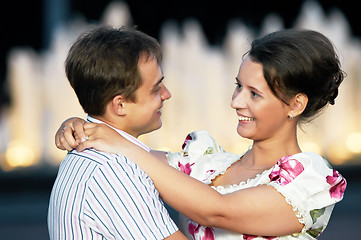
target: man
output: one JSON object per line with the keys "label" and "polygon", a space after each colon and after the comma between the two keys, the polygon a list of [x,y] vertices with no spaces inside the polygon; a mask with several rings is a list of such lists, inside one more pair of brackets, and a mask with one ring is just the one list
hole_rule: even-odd
{"label": "man", "polygon": [[[150,178],[130,159],[124,156],[89,149],[82,152],[70,151],[61,163],[58,174],[51,193],[48,215],[48,228],[51,239],[182,239],[186,239],[169,216]],[[159,64],[161,60],[161,53],[159,44],[155,39],[139,31],[124,27],[119,29],[103,26],[95,29],[80,36],[70,49],[65,63],[66,75],[77,96],[80,103],[84,110],[88,115],[88,121],[107,124],[112,127],[127,139],[149,151],[148,147],[136,138],[141,135],[155,130],[161,127],[161,109],[164,101],[170,98],[171,94],[162,82],[163,77]]]}

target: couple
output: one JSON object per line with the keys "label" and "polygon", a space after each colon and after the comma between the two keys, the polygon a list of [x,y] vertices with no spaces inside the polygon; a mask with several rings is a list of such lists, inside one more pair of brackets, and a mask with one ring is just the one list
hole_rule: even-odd
{"label": "couple", "polygon": [[[83,238],[138,239],[187,239],[233,239],[316,239],[325,229],[335,204],[342,199],[346,186],[346,180],[320,156],[314,153],[303,153],[297,143],[297,124],[314,118],[328,103],[333,104],[344,75],[332,44],[326,37],[317,32],[306,30],[287,30],[275,32],[253,41],[240,66],[231,104],[239,120],[237,131],[239,135],[253,140],[253,144],[245,154],[238,155],[225,152],[206,131],[191,132],[187,137],[180,153],[168,153],[153,151],[138,140],[138,136],[161,127],[161,109],[163,102],[172,96],[163,83],[163,76],[160,68],[161,54],[158,43],[152,38],[138,31],[127,28],[114,29],[109,27],[100,27],[80,37],[70,49],[66,62],[67,76],[78,97],[80,103],[89,116],[85,125],[83,120],[74,118],[63,123],[56,135],[56,146],[70,151],[61,164],[52,192],[49,205],[48,224],[51,239]],[[180,213],[179,231],[164,207],[162,199]]]}

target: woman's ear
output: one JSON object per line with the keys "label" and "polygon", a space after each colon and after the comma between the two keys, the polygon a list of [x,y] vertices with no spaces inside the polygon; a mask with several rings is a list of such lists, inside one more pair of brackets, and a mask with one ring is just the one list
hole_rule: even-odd
{"label": "woman's ear", "polygon": [[112,100],[112,108],[115,113],[120,116],[126,115],[125,114],[125,104],[124,97],[121,95],[116,95]]}
{"label": "woman's ear", "polygon": [[308,102],[308,98],[306,94],[300,93],[298,93],[292,100],[289,105],[290,109],[288,115],[289,116],[291,120],[295,117],[299,116],[304,111],[306,107]]}

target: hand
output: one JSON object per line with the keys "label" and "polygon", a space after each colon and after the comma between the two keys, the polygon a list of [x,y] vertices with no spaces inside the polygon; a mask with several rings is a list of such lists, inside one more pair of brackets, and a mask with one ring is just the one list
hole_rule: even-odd
{"label": "hand", "polygon": [[75,118],[70,118],[64,121],[56,133],[55,138],[55,143],[57,147],[58,148],[62,150],[66,150],[70,151],[77,147],[82,141],[85,141],[86,137],[86,136],[83,129],[83,125],[86,121],[85,120],[80,118],[74,117]]}
{"label": "hand", "polygon": [[121,135],[117,131],[105,124],[93,123],[85,123],[83,126],[87,140],[82,142],[76,147],[77,151],[82,151],[88,148],[93,148],[98,150],[112,153],[116,153],[124,155],[126,154],[129,148],[133,148],[136,146],[127,140]]}

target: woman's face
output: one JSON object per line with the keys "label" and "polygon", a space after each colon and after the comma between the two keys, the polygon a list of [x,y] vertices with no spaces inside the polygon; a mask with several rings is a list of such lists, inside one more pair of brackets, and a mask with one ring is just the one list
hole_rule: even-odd
{"label": "woman's face", "polygon": [[257,141],[268,140],[284,136],[283,134],[288,134],[289,129],[285,127],[288,117],[289,107],[275,96],[269,87],[263,75],[263,66],[259,63],[253,62],[249,56],[245,58],[240,67],[238,75],[236,79],[236,87],[232,97],[231,107],[235,109],[239,119],[237,131],[240,136]]}

